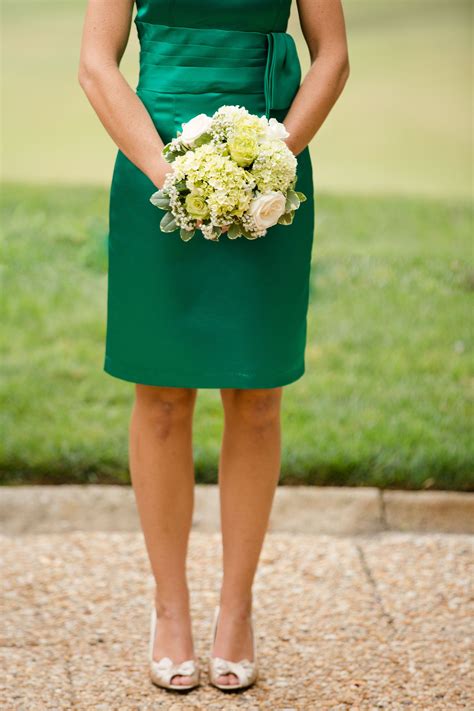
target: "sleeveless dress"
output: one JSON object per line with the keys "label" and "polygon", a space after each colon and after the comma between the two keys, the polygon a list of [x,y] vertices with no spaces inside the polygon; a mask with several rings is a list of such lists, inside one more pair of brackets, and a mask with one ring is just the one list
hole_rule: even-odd
{"label": "sleeveless dress", "polygon": [[[110,187],[108,245],[107,318],[104,370],[117,378],[147,385],[202,388],[272,388],[293,382],[304,374],[310,272],[314,225],[313,173],[308,146],[298,154],[298,179],[296,188],[308,197],[296,212],[292,225],[275,225],[262,237],[252,240],[240,237],[231,241],[224,232],[217,242],[207,240],[199,229],[188,243],[181,240],[178,233],[162,233],[158,225],[164,213],[148,201],[157,186],[118,149]],[[136,0],[137,10],[134,20],[140,44],[140,74],[135,91],[145,106],[165,144],[171,140],[183,123],[199,113],[213,114],[223,103],[244,106],[249,112],[283,121],[301,81],[301,69],[293,38],[286,31],[292,0],[161,0]]]}

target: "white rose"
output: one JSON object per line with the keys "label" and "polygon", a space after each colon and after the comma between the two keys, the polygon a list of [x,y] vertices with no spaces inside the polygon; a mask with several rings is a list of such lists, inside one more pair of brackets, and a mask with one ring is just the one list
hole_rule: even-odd
{"label": "white rose", "polygon": [[197,115],[187,122],[182,122],[182,132],[180,137],[182,142],[188,145],[192,145],[194,141],[204,133],[208,131],[212,122],[212,118],[205,114],[203,113]]}
{"label": "white rose", "polygon": [[266,229],[276,224],[280,216],[285,213],[286,197],[279,191],[270,191],[253,199],[250,204],[248,212],[253,218],[258,229]]}
{"label": "white rose", "polygon": [[272,139],[284,139],[290,135],[283,123],[282,123],[273,117],[268,120],[267,136]]}

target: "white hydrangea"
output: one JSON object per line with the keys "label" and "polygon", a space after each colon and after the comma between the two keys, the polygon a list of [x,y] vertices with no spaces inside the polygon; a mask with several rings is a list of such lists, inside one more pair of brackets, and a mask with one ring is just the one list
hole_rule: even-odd
{"label": "white hydrangea", "polygon": [[260,150],[259,154],[253,163],[249,171],[255,179],[259,191],[263,193],[269,191],[275,190],[286,193],[292,184],[295,178],[297,166],[297,158],[283,141],[275,140],[265,140],[260,145]]}
{"label": "white hydrangea", "polygon": [[211,222],[217,226],[242,215],[248,207],[252,198],[255,181],[248,171],[238,166],[229,156],[222,153],[212,144],[205,144],[178,157],[173,161],[173,171],[167,174],[163,188],[170,198],[170,206],[176,217],[177,224],[184,227],[189,223],[184,206],[183,196],[175,185],[183,180],[187,190],[206,199],[211,215]]}
{"label": "white hydrangea", "polygon": [[210,130],[211,135],[216,142],[223,143],[232,139],[237,131],[241,132],[250,131],[255,134],[258,140],[262,139],[266,136],[268,129],[268,122],[265,116],[259,117],[251,113],[244,107],[237,105],[225,105],[217,110],[213,115]]}

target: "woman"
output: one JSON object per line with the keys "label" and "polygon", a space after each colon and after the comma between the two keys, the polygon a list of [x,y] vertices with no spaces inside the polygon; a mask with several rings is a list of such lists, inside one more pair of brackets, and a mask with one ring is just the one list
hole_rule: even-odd
{"label": "woman", "polygon": [[[104,370],[136,385],[129,435],[129,453],[131,478],[156,588],[150,630],[150,672],[154,684],[184,691],[198,684],[200,674],[194,656],[185,563],[193,508],[192,418],[198,388],[220,388],[225,424],[219,467],[223,557],[223,578],[219,608],[215,609],[209,663],[211,683],[225,690],[247,687],[256,680],[257,670],[252,624],[252,586],[268,522],[280,468],[280,413],[283,387],[303,375],[314,212],[312,170],[308,146],[343,89],[349,70],[343,13],[339,0],[298,0],[298,10],[312,65],[300,86],[301,70],[292,37],[286,31],[292,0],[235,0],[223,3],[218,0],[137,0],[136,26],[140,42],[140,80],[134,91],[118,69],[130,32],[134,0],[89,0],[85,19],[78,79],[95,111],[118,148],[110,192],[110,211],[107,339]],[[290,226],[274,225],[263,238],[206,240],[199,229],[189,243],[159,231],[161,212],[148,201],[151,194],[162,185],[171,166],[161,157],[161,149],[189,119],[201,112],[210,115],[224,104],[236,104],[284,123],[289,135],[285,141],[298,159],[298,189],[307,195]]]}

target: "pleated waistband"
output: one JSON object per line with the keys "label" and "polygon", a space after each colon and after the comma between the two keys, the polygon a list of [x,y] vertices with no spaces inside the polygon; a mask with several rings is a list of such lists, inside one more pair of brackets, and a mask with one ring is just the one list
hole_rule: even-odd
{"label": "pleated waistband", "polygon": [[140,71],[137,92],[141,89],[173,94],[189,93],[196,94],[210,92],[241,94],[264,94],[267,118],[272,109],[288,109],[299,87],[301,79],[301,68],[293,36],[285,32],[271,32],[267,33],[209,28],[191,28],[143,22],[135,18],[140,47]]}

